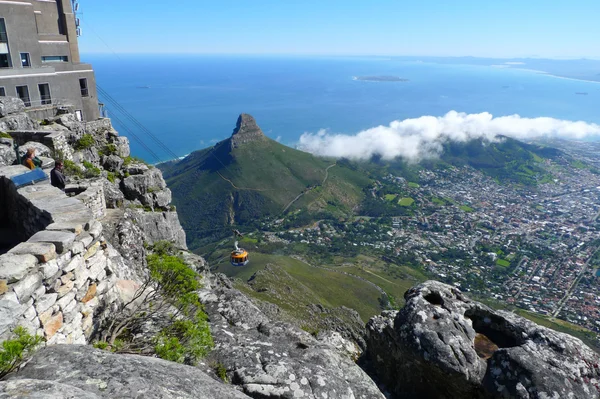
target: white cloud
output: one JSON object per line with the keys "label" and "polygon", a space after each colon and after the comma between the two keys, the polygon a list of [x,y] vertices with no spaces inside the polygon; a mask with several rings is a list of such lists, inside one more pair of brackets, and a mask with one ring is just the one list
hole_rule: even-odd
{"label": "white cloud", "polygon": [[571,121],[545,117],[525,118],[517,115],[494,117],[489,113],[469,114],[452,111],[441,117],[428,116],[391,122],[389,126],[380,126],[365,130],[354,135],[336,134],[323,129],[317,133],[304,133],[299,140],[298,147],[302,150],[323,156],[344,157],[352,159],[368,159],[377,154],[386,160],[401,157],[413,161],[438,156],[442,149],[442,144],[448,141],[466,142],[472,139],[481,138],[492,141],[498,134],[523,140],[541,137],[559,137],[571,139],[580,139],[593,135],[600,135],[600,125],[578,121]]}

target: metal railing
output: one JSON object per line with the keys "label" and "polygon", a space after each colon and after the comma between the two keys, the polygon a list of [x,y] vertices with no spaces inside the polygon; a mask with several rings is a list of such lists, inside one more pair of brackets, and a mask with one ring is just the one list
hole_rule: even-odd
{"label": "metal railing", "polygon": [[81,88],[81,96],[84,97],[88,97],[89,95],[89,90],[86,86],[86,88]]}

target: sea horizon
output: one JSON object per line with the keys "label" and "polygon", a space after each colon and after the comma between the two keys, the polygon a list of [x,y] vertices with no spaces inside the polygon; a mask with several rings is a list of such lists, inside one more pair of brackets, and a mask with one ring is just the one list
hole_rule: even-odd
{"label": "sea horizon", "polygon": [[[331,133],[352,134],[378,126],[386,126],[395,121],[427,115],[442,116],[451,110],[468,114],[488,112],[495,116],[518,115],[531,118],[546,117],[600,124],[600,116],[596,112],[600,99],[600,82],[562,75],[538,69],[514,58],[503,59],[470,58],[475,63],[461,63],[463,57],[419,57],[260,55],[227,55],[185,54],[180,56],[148,54],[109,54],[83,54],[83,60],[91,63],[96,72],[98,85],[170,148],[179,157],[209,146],[231,135],[238,115],[243,112],[252,114],[266,135],[287,145],[294,146],[302,134],[326,131]],[[393,76],[408,80],[404,82],[376,82],[353,80],[356,76]],[[138,142],[132,141],[132,154],[153,161]],[[492,60],[502,60],[506,63],[500,69]],[[125,135],[126,131],[116,121],[115,128]],[[109,118],[117,110],[107,106]],[[173,158],[160,153],[161,161]],[[564,67],[563,61],[557,61],[559,67]]]}

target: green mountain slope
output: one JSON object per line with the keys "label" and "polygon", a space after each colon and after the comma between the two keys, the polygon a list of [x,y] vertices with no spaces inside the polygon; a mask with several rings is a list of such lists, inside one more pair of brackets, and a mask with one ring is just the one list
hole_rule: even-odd
{"label": "green mountain slope", "polygon": [[323,211],[340,214],[351,213],[360,203],[364,195],[363,188],[370,184],[370,180],[363,175],[327,159],[317,158],[312,155],[283,145],[266,137],[250,115],[242,114],[231,137],[218,143],[214,147],[194,152],[182,160],[159,165],[173,194],[173,201],[177,208],[182,224],[188,235],[188,243],[192,249],[216,237],[222,236],[231,226],[258,227],[259,219],[266,217],[274,217],[300,209],[310,210],[313,214]]}

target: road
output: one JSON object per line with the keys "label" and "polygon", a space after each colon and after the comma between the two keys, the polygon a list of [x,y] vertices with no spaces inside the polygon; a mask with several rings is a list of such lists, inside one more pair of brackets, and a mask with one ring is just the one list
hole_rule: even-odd
{"label": "road", "polygon": [[329,170],[331,168],[337,164],[335,163],[333,164],[328,166],[325,171],[325,176],[321,184],[313,187],[311,187],[303,191],[297,196],[289,203],[285,206],[281,213],[283,214],[299,199],[305,194],[316,188],[324,185],[328,178]]}
{"label": "road", "polygon": [[585,273],[591,260],[593,259],[595,254],[600,250],[600,245],[592,253],[584,265],[580,273],[574,280],[567,292],[559,302],[557,309],[552,313],[552,317],[557,317],[560,312],[570,297],[571,297],[572,293],[578,284]]}

